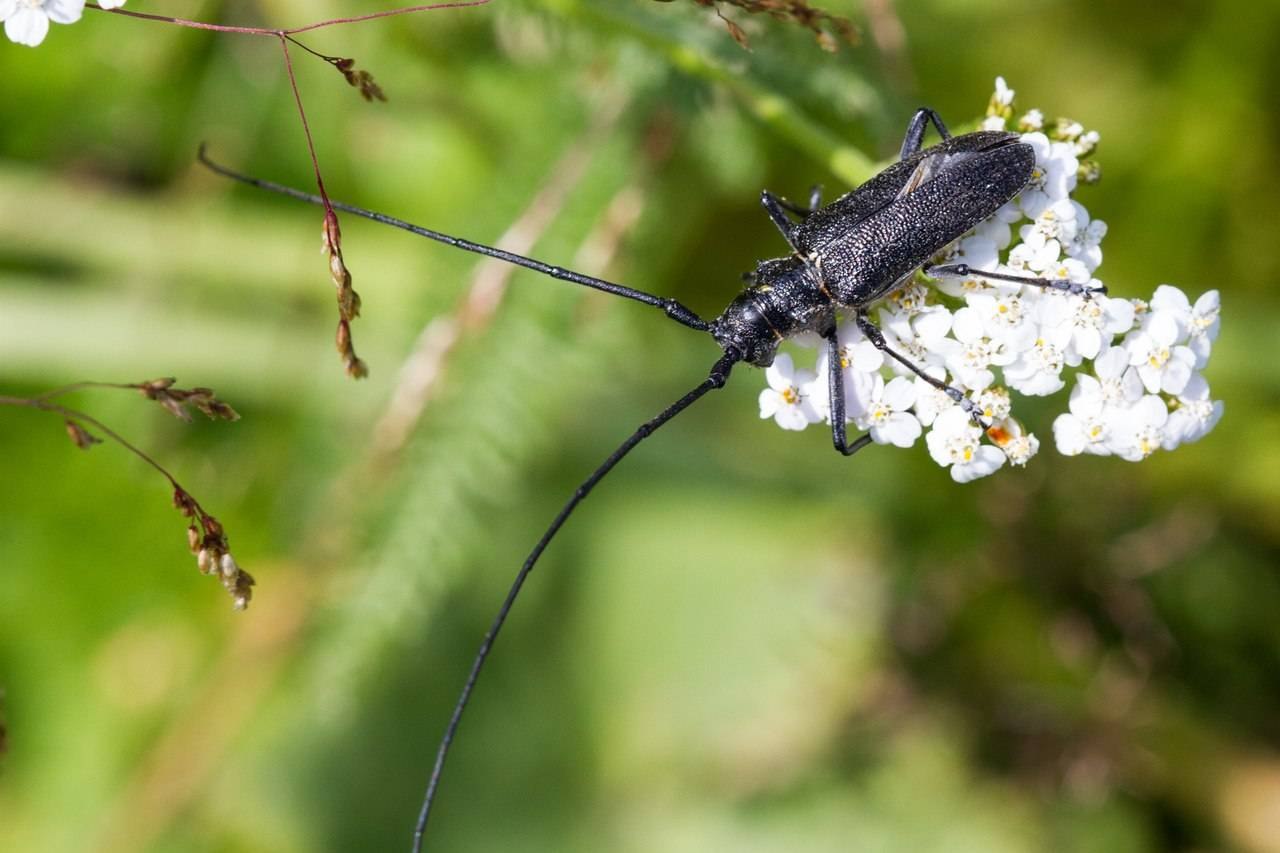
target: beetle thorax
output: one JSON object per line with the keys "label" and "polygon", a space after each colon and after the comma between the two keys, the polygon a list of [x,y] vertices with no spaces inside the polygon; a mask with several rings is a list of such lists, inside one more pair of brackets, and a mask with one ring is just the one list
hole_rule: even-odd
{"label": "beetle thorax", "polygon": [[825,332],[834,322],[835,305],[813,275],[809,265],[796,255],[787,258],[768,260],[759,263],[754,275],[754,283],[739,294],[712,325],[712,333],[722,348],[736,350],[744,361],[762,367],[771,365],[782,340],[802,332]]}

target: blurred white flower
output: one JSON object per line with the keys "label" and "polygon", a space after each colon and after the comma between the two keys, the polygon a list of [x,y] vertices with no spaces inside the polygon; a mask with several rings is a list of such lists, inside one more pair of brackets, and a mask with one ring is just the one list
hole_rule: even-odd
{"label": "blurred white flower", "polygon": [[[40,45],[48,34],[50,23],[73,24],[81,18],[86,0],[0,0],[0,21],[4,22],[5,35],[13,42],[32,47]],[[125,0],[98,0],[98,5],[103,9],[110,10],[124,5]]]}
{"label": "blurred white flower", "polygon": [[1015,91],[1009,88],[1005,80],[1002,76],[995,77],[995,90],[992,101],[1002,107],[1011,106],[1015,95]]}
{"label": "blurred white flower", "polygon": [[70,24],[80,20],[84,6],[84,0],[0,0],[0,19],[4,20],[5,35],[13,42],[33,47],[41,44],[49,30],[50,21],[61,24]]}

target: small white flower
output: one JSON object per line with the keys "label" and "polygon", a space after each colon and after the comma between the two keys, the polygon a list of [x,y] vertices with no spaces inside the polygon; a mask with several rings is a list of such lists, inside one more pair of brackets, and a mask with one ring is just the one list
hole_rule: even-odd
{"label": "small white flower", "polygon": [[958,383],[971,389],[984,388],[994,382],[994,374],[989,368],[998,361],[1002,364],[1008,364],[1014,356],[999,342],[993,340],[986,335],[981,322],[972,308],[963,308],[956,313],[953,331],[956,345],[951,348],[945,360],[946,367],[955,377]]}
{"label": "small white flower", "polygon": [[1092,153],[1096,148],[1100,140],[1100,134],[1095,130],[1090,130],[1080,135],[1075,141],[1074,150],[1077,157],[1084,157]]}
{"label": "small white flower", "polygon": [[1119,407],[1126,407],[1134,403],[1143,395],[1143,385],[1137,371],[1130,367],[1128,353],[1123,347],[1108,347],[1094,361],[1094,369],[1098,382],[1099,406],[1105,405]]}
{"label": "small white flower", "polygon": [[1039,131],[1043,130],[1044,120],[1043,112],[1038,109],[1031,109],[1018,121],[1018,130],[1023,133]]}
{"label": "small white flower", "polygon": [[1092,274],[1102,263],[1102,253],[1100,244],[1107,232],[1106,222],[1099,220],[1091,220],[1087,211],[1082,204],[1072,201],[1075,210],[1076,232],[1067,245],[1066,250],[1068,255],[1084,263]]}
{"label": "small white flower", "polygon": [[976,396],[975,401],[979,408],[980,414],[987,420],[993,422],[1003,421],[1009,417],[1012,409],[1012,403],[1008,390],[1000,386],[993,386],[984,389]]}
{"label": "small white flower", "polygon": [[1031,232],[1039,232],[1039,241],[1056,240],[1061,245],[1069,244],[1077,235],[1077,207],[1083,208],[1067,197],[1054,202],[1041,211],[1031,224],[1022,226],[1019,232],[1025,241]]}
{"label": "small white flower", "polygon": [[1067,141],[1074,141],[1084,133],[1084,128],[1079,122],[1068,119],[1060,119],[1055,131],[1055,138]]}
{"label": "small white flower", "polygon": [[1007,107],[1012,105],[1015,94],[1015,90],[1010,89],[1002,76],[995,77],[995,89],[993,97],[993,102],[1000,106]]}
{"label": "small white flower", "polygon": [[911,316],[919,313],[927,307],[929,288],[924,284],[913,279],[911,281],[888,295],[887,302],[895,310]]}
{"label": "small white flower", "polygon": [[[1010,239],[1010,229],[1007,223],[996,223],[994,232],[985,226],[994,220],[988,219],[972,234],[960,240],[946,257],[947,263],[966,264],[973,273],[963,278],[956,276],[942,276],[937,279],[937,286],[940,291],[954,297],[961,297],[971,293],[987,292],[994,289],[994,285],[988,280],[981,277],[981,271],[996,271],[999,264],[999,241],[1002,237],[1006,247]],[[1002,235],[998,229],[1003,229]]]}
{"label": "small white flower", "polygon": [[[987,238],[993,242],[997,250],[1006,250],[1012,243],[1012,230],[1010,226],[1022,218],[1021,211],[1015,207],[1011,208],[1007,205],[1001,207],[995,214],[977,225],[972,232],[973,236]],[[981,258],[966,261],[972,266],[981,266]],[[998,262],[998,256],[991,261],[991,266],[981,268],[993,268]]]}
{"label": "small white flower", "polygon": [[999,420],[987,431],[987,435],[1004,454],[1012,465],[1023,467],[1039,450],[1039,440],[1034,434],[1024,432],[1022,425],[1016,420],[1010,418]]}
{"label": "small white flower", "polygon": [[1131,333],[1125,340],[1125,346],[1130,355],[1130,364],[1138,368],[1138,372],[1148,392],[1153,393],[1163,392],[1176,395],[1182,392],[1187,383],[1196,364],[1196,357],[1189,347],[1175,344],[1179,337],[1179,324],[1171,311],[1154,310],[1147,319],[1143,329]]}
{"label": "small white flower", "polygon": [[976,321],[984,335],[1010,352],[1007,359],[992,359],[993,364],[1006,364],[1013,360],[1014,355],[1030,347],[1038,334],[1034,321],[1035,295],[1025,299],[1021,294],[1005,290],[986,294],[972,294],[966,298],[967,306],[956,312],[953,323],[957,338]]}
{"label": "small white flower", "polygon": [[[925,426],[930,426],[940,413],[957,405],[948,394],[927,381],[918,375],[914,380],[916,391],[916,401],[914,407],[914,411],[919,421]],[[928,375],[940,381],[946,381],[946,372],[941,366],[933,366],[925,371]]]}
{"label": "small white flower", "polygon": [[[942,306],[932,306],[917,314],[913,315],[882,309],[879,314],[881,331],[889,348],[906,357],[921,368],[943,364],[949,354],[960,345],[946,337],[952,325],[952,313]],[[910,370],[895,359],[887,359],[890,368],[900,375],[911,374]]]}
{"label": "small white flower", "polygon": [[1097,455],[1110,455],[1108,441],[1110,428],[1106,417],[1108,410],[1098,402],[1102,399],[1098,379],[1082,374],[1077,376],[1077,385],[1072,391],[1069,404],[1070,412],[1058,416],[1053,423],[1055,443],[1059,452],[1064,455],[1071,456],[1087,453]]}
{"label": "small white flower", "polygon": [[1064,142],[1051,142],[1041,131],[1022,135],[1021,141],[1031,146],[1037,158],[1030,181],[1017,198],[1018,206],[1028,218],[1035,219],[1050,204],[1068,197],[1069,193],[1075,188],[1079,164],[1071,144]]}
{"label": "small white flower", "polygon": [[34,47],[42,43],[48,32],[50,21],[61,24],[70,24],[79,20],[83,12],[84,0],[0,0],[0,19],[4,20],[5,35],[13,42],[24,45]]}
{"label": "small white flower", "polygon": [[1016,361],[1004,368],[1004,377],[1008,385],[1020,393],[1030,396],[1042,396],[1054,393],[1064,387],[1065,383],[1060,374],[1065,364],[1065,359],[1061,350],[1043,337],[1035,339],[1033,346],[1021,353]]}
{"label": "small white flower", "polygon": [[916,389],[911,380],[900,376],[886,383],[881,375],[875,374],[871,401],[864,415],[855,420],[860,429],[869,430],[873,440],[879,444],[891,444],[904,448],[912,446],[922,431],[920,421],[908,411],[916,401]]}
{"label": "small white flower", "polygon": [[1050,338],[1063,352],[1067,365],[1078,366],[1083,360],[1096,358],[1101,351],[1111,345],[1115,335],[1126,332],[1132,328],[1134,312],[1133,303],[1123,299],[1115,299],[1099,295],[1088,296],[1061,294],[1059,298],[1065,311],[1065,319],[1049,333]]}
{"label": "small white flower", "polygon": [[999,448],[979,443],[983,431],[974,425],[968,415],[962,408],[955,406],[941,413],[934,422],[933,427],[925,438],[931,457],[941,466],[950,468],[950,474],[956,482],[963,483],[992,473],[1004,464],[1006,456]]}
{"label": "small white flower", "polygon": [[1155,395],[1146,395],[1129,408],[1114,411],[1109,419],[1112,426],[1108,440],[1108,448],[1116,455],[1128,461],[1140,461],[1148,457],[1163,445],[1165,438],[1163,428],[1168,419],[1169,413],[1164,401]]}
{"label": "small white flower", "polygon": [[1156,290],[1150,303],[1152,314],[1166,314],[1174,319],[1178,327],[1178,342],[1185,341],[1196,357],[1196,368],[1203,368],[1208,359],[1212,343],[1217,337],[1220,325],[1220,298],[1218,290],[1210,290],[1200,296],[1193,307],[1181,289],[1168,285],[1161,285]]}
{"label": "small white flower", "polygon": [[760,418],[773,417],[781,428],[791,430],[803,430],[808,424],[821,422],[824,418],[815,408],[810,397],[816,374],[812,371],[795,369],[790,355],[783,353],[777,356],[773,364],[766,371],[766,377],[769,387],[759,394]]}
{"label": "small white flower", "polygon": [[1046,239],[1042,232],[1029,231],[1018,245],[1012,248],[1008,257],[1008,267],[1011,272],[1024,274],[1028,272],[1043,273],[1049,268],[1058,263],[1061,256],[1061,246],[1056,239]]}
{"label": "small white flower", "polygon": [[1179,395],[1165,425],[1163,449],[1171,450],[1180,444],[1195,442],[1212,430],[1222,415],[1224,407],[1223,402],[1209,400],[1209,386],[1200,374],[1194,374],[1181,395]]}

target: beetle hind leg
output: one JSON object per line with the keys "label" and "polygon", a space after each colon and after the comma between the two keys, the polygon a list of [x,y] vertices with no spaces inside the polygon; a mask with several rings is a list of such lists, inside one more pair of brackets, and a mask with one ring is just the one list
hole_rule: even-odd
{"label": "beetle hind leg", "polygon": [[1104,295],[1108,292],[1105,286],[1093,287],[1067,279],[1054,279],[1032,276],[1026,276],[982,271],[973,269],[966,264],[941,264],[923,267],[923,271],[928,275],[935,277],[956,277],[965,278],[970,276],[1039,287],[1048,290],[1056,290],[1072,295],[1077,295],[1089,298],[1095,295]]}
{"label": "beetle hind leg", "polygon": [[985,431],[993,425],[982,416],[982,411],[978,404],[966,396],[964,392],[930,375],[909,359],[891,348],[885,340],[881,331],[867,316],[863,311],[859,311],[854,315],[858,327],[877,349],[902,364],[929,384],[943,392],[958,405],[965,410],[976,425]]}
{"label": "beetle hind leg", "polygon": [[924,136],[929,122],[932,122],[940,137],[944,140],[952,137],[937,112],[927,107],[921,107],[916,112],[909,123],[900,152],[900,160],[905,160],[917,153],[921,150]]}

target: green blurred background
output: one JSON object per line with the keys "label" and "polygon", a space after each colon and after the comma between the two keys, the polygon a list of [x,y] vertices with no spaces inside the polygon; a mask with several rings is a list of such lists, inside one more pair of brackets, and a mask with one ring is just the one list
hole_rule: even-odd
{"label": "green blurred background", "polygon": [[[726,9],[752,40],[744,52],[710,12],[686,1],[499,0],[484,8],[430,13],[314,32],[304,43],[372,70],[391,101],[368,105],[324,63],[293,51],[327,184],[334,196],[487,242],[512,229],[538,256],[679,298],[706,315],[719,312],[755,261],[784,251],[757,202],[761,187],[800,197],[815,180],[835,194],[896,150],[912,108],[929,103],[958,128],[979,117],[998,73],[1032,106],[1100,130],[1103,181],[1078,196],[1110,228],[1100,275],[1118,296],[1148,296],[1158,283],[1222,291],[1224,326],[1207,374],[1227,417],[1205,441],[1140,463],[1058,456],[1048,442],[1030,466],[959,487],[918,448],[838,458],[821,428],[791,435],[756,417],[762,374],[748,368],[629,457],[573,519],[533,576],[465,719],[427,840],[447,851],[1280,851],[1280,435],[1276,226],[1280,7],[1270,2],[1119,3],[970,0],[818,4],[858,22],[861,42],[827,54],[804,29]],[[128,382],[165,374],[216,388],[244,420],[185,425],[128,392],[83,393],[74,400],[156,455],[227,527],[234,553],[260,584],[246,614],[196,570],[162,479],[114,445],[78,452],[50,414],[0,409],[0,687],[9,748],[0,759],[0,850],[299,851],[405,849],[434,748],[478,641],[522,557],[568,493],[629,431],[704,377],[717,348],[643,308],[521,272],[503,294],[501,273],[461,253],[345,216],[345,252],[366,309],[353,331],[372,378],[347,381],[331,343],[335,315],[314,208],[230,185],[193,164],[197,144],[250,173],[309,188],[310,167],[277,47],[270,39],[209,34],[89,11],[34,50],[0,42],[0,393],[26,395],[83,378]],[[131,2],[128,8],[226,23],[288,25],[380,9],[376,1]],[[1019,407],[1044,439],[1066,395]],[[433,373],[430,347],[454,335],[442,368]]]}

